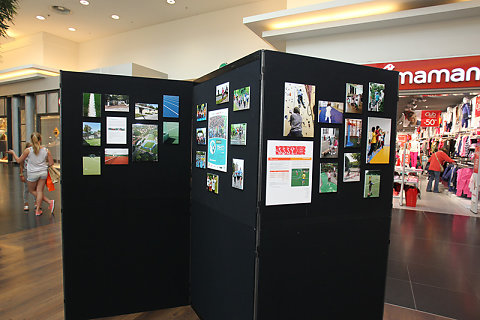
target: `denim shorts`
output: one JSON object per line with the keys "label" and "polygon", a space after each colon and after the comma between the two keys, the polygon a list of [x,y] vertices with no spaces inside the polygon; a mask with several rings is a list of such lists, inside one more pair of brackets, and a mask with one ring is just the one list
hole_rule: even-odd
{"label": "denim shorts", "polygon": [[30,182],[35,182],[39,180],[40,179],[47,179],[48,173],[48,171],[42,171],[38,172],[28,172],[26,180]]}

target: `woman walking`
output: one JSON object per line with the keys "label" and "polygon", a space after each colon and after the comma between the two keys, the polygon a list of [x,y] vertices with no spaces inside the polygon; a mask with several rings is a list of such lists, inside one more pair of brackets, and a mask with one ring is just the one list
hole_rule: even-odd
{"label": "woman walking", "polygon": [[440,174],[442,170],[442,167],[445,162],[454,163],[455,161],[450,158],[447,154],[448,151],[444,148],[443,148],[438,151],[432,154],[432,155],[428,161],[430,163],[428,171],[429,175],[428,182],[426,190],[428,192],[432,192],[432,183],[434,180],[434,186],[433,193],[439,193],[439,182]]}
{"label": "woman walking", "polygon": [[7,152],[12,154],[16,162],[20,164],[27,159],[27,180],[29,192],[36,198],[36,206],[35,215],[40,216],[42,213],[41,207],[42,200],[48,202],[50,212],[53,213],[54,209],[54,200],[50,200],[44,196],[44,189],[48,173],[48,167],[54,164],[50,151],[41,145],[41,135],[35,131],[31,136],[31,140],[32,146],[24,150],[24,151],[19,158],[12,149]]}

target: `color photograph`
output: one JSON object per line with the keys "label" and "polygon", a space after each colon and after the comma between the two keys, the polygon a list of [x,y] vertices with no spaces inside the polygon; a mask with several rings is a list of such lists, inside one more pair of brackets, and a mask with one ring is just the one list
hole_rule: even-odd
{"label": "color photograph", "polygon": [[250,109],[250,87],[245,87],[240,89],[234,90],[233,111],[238,111]]}
{"label": "color photograph", "polygon": [[163,117],[166,118],[179,118],[179,96],[175,96],[165,95],[163,97]]}
{"label": "color photograph", "polygon": [[101,146],[101,123],[95,122],[83,122],[83,145],[86,146]]}
{"label": "color photograph", "polygon": [[296,187],[309,186],[309,181],[310,181],[309,177],[310,171],[308,168],[302,168],[300,169],[292,169],[291,172],[291,187]]}
{"label": "color photograph", "polygon": [[368,137],[368,141],[366,147],[366,163],[375,164],[389,164],[390,152],[391,128],[391,119],[383,118],[369,117],[367,123]]}
{"label": "color photograph", "polygon": [[320,141],[321,139],[320,152],[320,158],[338,158],[339,133],[339,128],[321,128],[321,134]]}
{"label": "color photograph", "polygon": [[243,190],[244,172],[244,160],[242,159],[237,159],[233,158],[232,165],[232,187],[238,189]]}
{"label": "color photograph", "polygon": [[207,168],[227,172],[227,157],[228,147],[227,143],[229,130],[228,129],[228,108],[209,111],[208,118],[208,142],[207,140],[208,147]]}
{"label": "color photograph", "polygon": [[363,101],[362,103],[363,89],[363,85],[347,83],[346,86],[346,102],[345,113],[362,113]]}
{"label": "color photograph", "polygon": [[320,163],[320,180],[319,193],[332,193],[337,192],[338,178],[338,163]]}
{"label": "color photograph", "polygon": [[206,145],[206,128],[196,128],[196,136],[197,144],[202,145]]}
{"label": "color photograph", "polygon": [[231,124],[230,137],[230,144],[233,145],[246,145],[247,127],[247,123],[241,123],[237,124]]}
{"label": "color photograph", "polygon": [[380,197],[380,188],[381,172],[378,170],[367,170],[366,169],[365,174],[364,199],[365,198],[376,198]]}
{"label": "color photograph", "polygon": [[344,169],[343,182],[359,182],[360,180],[360,169],[361,157],[361,153],[345,153],[344,156]]}
{"label": "color photograph", "polygon": [[207,173],[207,177],[206,184],[207,190],[216,194],[220,193],[219,192],[219,176],[215,174],[209,173]]}
{"label": "color photograph", "polygon": [[199,168],[205,169],[206,167],[206,152],[204,151],[196,151],[196,167]]}
{"label": "color photograph", "polygon": [[345,132],[344,147],[348,147],[355,148],[360,147],[361,142],[362,124],[362,120],[360,119],[354,119],[346,118],[345,121]]}
{"label": "color photograph", "polygon": [[100,155],[92,153],[87,153],[89,154],[85,154],[82,158],[83,164],[83,175],[101,175],[101,159]]}
{"label": "color photograph", "polygon": [[127,117],[106,117],[106,144],[127,144]]}
{"label": "color photograph", "polygon": [[344,103],[340,102],[320,101],[318,103],[318,121],[321,123],[330,123],[339,124],[343,122]]}
{"label": "color photograph", "polygon": [[197,121],[203,121],[207,120],[207,103],[205,103],[196,106],[197,116]]}
{"label": "color photograph", "polygon": [[143,162],[158,161],[158,129],[157,125],[139,124],[132,124],[132,144],[133,148],[132,153],[132,162]]}
{"label": "color photograph", "polygon": [[129,163],[129,159],[128,155],[129,153],[129,149],[127,148],[105,148],[105,164],[108,165],[126,165]]}
{"label": "color photograph", "polygon": [[130,96],[126,95],[107,94],[106,97],[105,107],[105,111],[112,112],[110,111],[117,112],[129,112],[129,97]]}
{"label": "color photograph", "polygon": [[83,116],[86,117],[100,117],[101,115],[101,94],[93,93],[83,93]]}
{"label": "color photograph", "polygon": [[135,103],[135,120],[158,120],[158,104],[146,103]]}
{"label": "color photograph", "polygon": [[384,110],[384,98],[385,84],[375,83],[370,82],[369,85],[369,96],[368,111],[377,112],[383,112]]}
{"label": "color photograph", "polygon": [[163,143],[166,144],[179,144],[179,123],[177,122],[164,122],[163,125]]}
{"label": "color photograph", "polygon": [[302,84],[291,83],[285,82],[284,103],[284,131],[282,135],[292,137],[314,137],[314,127],[315,117],[314,113],[315,103],[315,86]]}
{"label": "color photograph", "polygon": [[216,86],[216,104],[220,104],[224,103],[229,102],[229,82],[227,82],[220,85]]}

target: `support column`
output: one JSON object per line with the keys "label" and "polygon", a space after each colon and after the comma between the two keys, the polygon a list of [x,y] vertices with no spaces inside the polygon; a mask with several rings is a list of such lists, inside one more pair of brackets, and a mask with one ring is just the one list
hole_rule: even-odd
{"label": "support column", "polygon": [[20,149],[20,113],[19,115],[21,102],[21,97],[14,96],[13,98],[12,96],[12,106],[11,104],[12,112],[12,130],[11,134],[12,148],[15,152],[17,155],[21,154]]}
{"label": "support column", "polygon": [[31,134],[35,131],[34,125],[35,109],[35,96],[33,95],[27,95],[25,98],[25,106],[26,128],[26,141],[28,142],[30,139]]}

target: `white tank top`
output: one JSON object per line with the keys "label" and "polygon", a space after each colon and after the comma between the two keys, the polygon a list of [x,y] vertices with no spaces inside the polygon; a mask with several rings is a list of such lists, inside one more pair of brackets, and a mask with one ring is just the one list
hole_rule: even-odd
{"label": "white tank top", "polygon": [[27,166],[27,171],[28,173],[33,172],[31,173],[38,172],[47,171],[48,167],[47,158],[47,150],[45,147],[41,147],[37,156],[33,151],[33,147],[29,148],[30,151],[27,157],[28,161]]}

